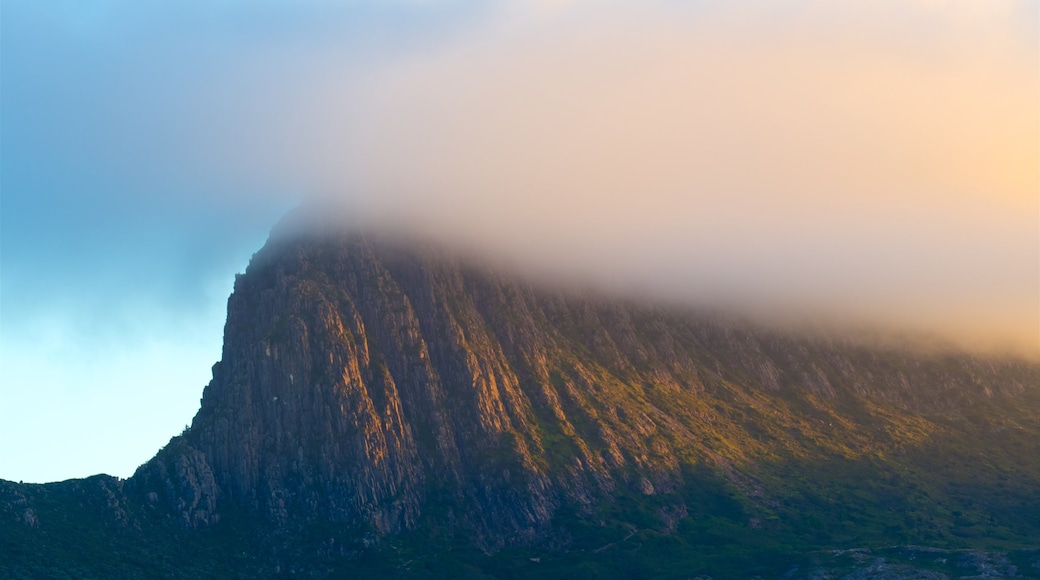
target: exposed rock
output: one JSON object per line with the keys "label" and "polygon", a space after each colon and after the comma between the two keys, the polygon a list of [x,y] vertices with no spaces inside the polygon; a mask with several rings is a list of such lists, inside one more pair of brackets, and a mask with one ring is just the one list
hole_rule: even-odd
{"label": "exposed rock", "polygon": [[38,527],[39,523],[36,516],[35,511],[31,508],[25,508],[21,520],[25,525],[29,527],[34,528]]}
{"label": "exposed rock", "polygon": [[[1035,362],[910,349],[814,335],[784,334],[713,315],[542,288],[453,258],[423,244],[403,244],[319,227],[299,236],[282,227],[237,280],[229,302],[223,352],[193,423],[126,481],[104,475],[43,485],[0,482],[0,577],[203,577],[502,576],[732,577],[936,579],[1036,576],[1040,473],[1040,367]],[[989,549],[996,541],[1021,548],[1007,553],[900,546],[911,542]]]}
{"label": "exposed rock", "polygon": [[[224,500],[251,507],[275,522],[298,518],[322,518],[352,524],[379,536],[416,528],[430,502],[451,506],[459,526],[477,533],[487,549],[531,540],[548,525],[561,505],[591,506],[623,487],[651,496],[681,487],[683,465],[706,463],[763,506],[771,502],[754,477],[731,466],[776,453],[866,454],[937,433],[941,428],[929,416],[990,393],[1015,398],[1040,375],[1034,364],[983,362],[964,356],[931,359],[815,339],[797,339],[701,315],[545,290],[460,263],[426,246],[401,246],[354,234],[329,231],[303,237],[278,232],[237,280],[229,302],[223,353],[190,429],[139,470],[130,484],[148,506],[166,505],[187,528],[215,523]],[[900,408],[901,416],[879,411],[854,417],[839,410],[845,400],[856,409]]]}

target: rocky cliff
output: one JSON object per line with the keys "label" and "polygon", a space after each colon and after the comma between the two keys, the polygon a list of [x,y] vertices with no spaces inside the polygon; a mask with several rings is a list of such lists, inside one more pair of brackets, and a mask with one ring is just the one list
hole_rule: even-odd
{"label": "rocky cliff", "polygon": [[341,230],[299,212],[279,227],[236,282],[229,304],[223,351],[192,424],[126,481],[104,476],[40,486],[0,481],[0,577],[271,577],[276,575],[462,577],[782,577],[947,577],[973,573],[1040,576],[1040,365],[1028,361],[903,348],[768,330],[719,316],[538,286],[425,245]]}
{"label": "rocky cliff", "polygon": [[[254,258],[229,299],[224,349],[192,426],[135,474],[131,484],[189,528],[214,524],[228,500],[279,522],[297,518],[319,518],[348,524],[378,536],[414,529],[431,513],[474,535],[486,550],[531,542],[548,530],[560,508],[586,510],[623,492],[652,497],[684,488],[691,467],[703,466],[719,474],[749,498],[767,505],[772,502],[760,466],[805,459],[880,457],[957,434],[1036,428],[1040,371],[1035,364],[957,355],[926,355],[818,338],[791,337],[710,316],[545,289],[459,261],[423,244],[401,244],[327,227],[304,236],[286,226]],[[678,502],[664,508],[680,517],[688,507]]]}

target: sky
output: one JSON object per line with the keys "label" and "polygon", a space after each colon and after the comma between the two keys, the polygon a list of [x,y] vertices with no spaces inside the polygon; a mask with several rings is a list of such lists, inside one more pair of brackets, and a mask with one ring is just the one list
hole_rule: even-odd
{"label": "sky", "polygon": [[1040,336],[1040,5],[1034,0],[728,0],[513,0],[4,0],[0,22],[0,478],[42,483],[104,472],[126,478],[191,421],[220,352],[227,295],[279,216],[309,197],[332,197],[378,228],[416,231],[489,254],[529,272],[697,305],[725,305],[774,321],[817,319],[934,334],[963,347],[1038,357]]}

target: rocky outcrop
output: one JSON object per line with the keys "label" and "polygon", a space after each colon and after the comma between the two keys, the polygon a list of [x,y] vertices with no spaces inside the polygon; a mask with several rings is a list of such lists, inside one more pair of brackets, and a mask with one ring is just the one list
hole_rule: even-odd
{"label": "rocky outcrop", "polygon": [[[548,526],[562,504],[582,509],[626,490],[645,495],[667,493],[683,485],[683,467],[704,462],[753,496],[757,487],[752,471],[735,468],[777,456],[858,455],[899,447],[952,429],[986,429],[994,426],[963,410],[984,407],[993,398],[1037,401],[1040,369],[1022,361],[992,361],[957,355],[927,356],[812,338],[794,338],[707,316],[546,290],[467,265],[423,245],[400,245],[357,234],[326,230],[304,236],[278,231],[237,280],[229,303],[223,353],[191,427],[135,474],[130,486],[151,506],[164,506],[187,528],[217,522],[224,501],[250,507],[274,522],[320,517],[382,536],[417,527],[435,504],[439,515],[474,533],[486,548],[529,541]],[[686,514],[681,505],[665,511]]]}
{"label": "rocky outcrop", "polygon": [[136,491],[149,511],[174,514],[182,525],[191,528],[218,523],[217,502],[220,495],[212,470],[203,453],[187,445],[181,437],[176,438],[153,459],[140,468],[130,482],[131,493]]}

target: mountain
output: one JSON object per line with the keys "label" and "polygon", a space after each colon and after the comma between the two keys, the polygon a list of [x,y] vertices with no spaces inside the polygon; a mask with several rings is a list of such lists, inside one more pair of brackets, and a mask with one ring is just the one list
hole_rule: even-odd
{"label": "mountain", "polygon": [[192,424],[126,481],[105,476],[44,485],[0,484],[0,577],[200,577],[376,574],[521,577],[562,575],[609,576],[823,577],[840,573],[885,575],[997,573],[1040,574],[1040,364],[1023,360],[920,350],[770,330],[717,315],[562,290],[524,281],[428,245],[344,230],[297,215],[278,228],[237,281],[229,301],[223,351]]}

